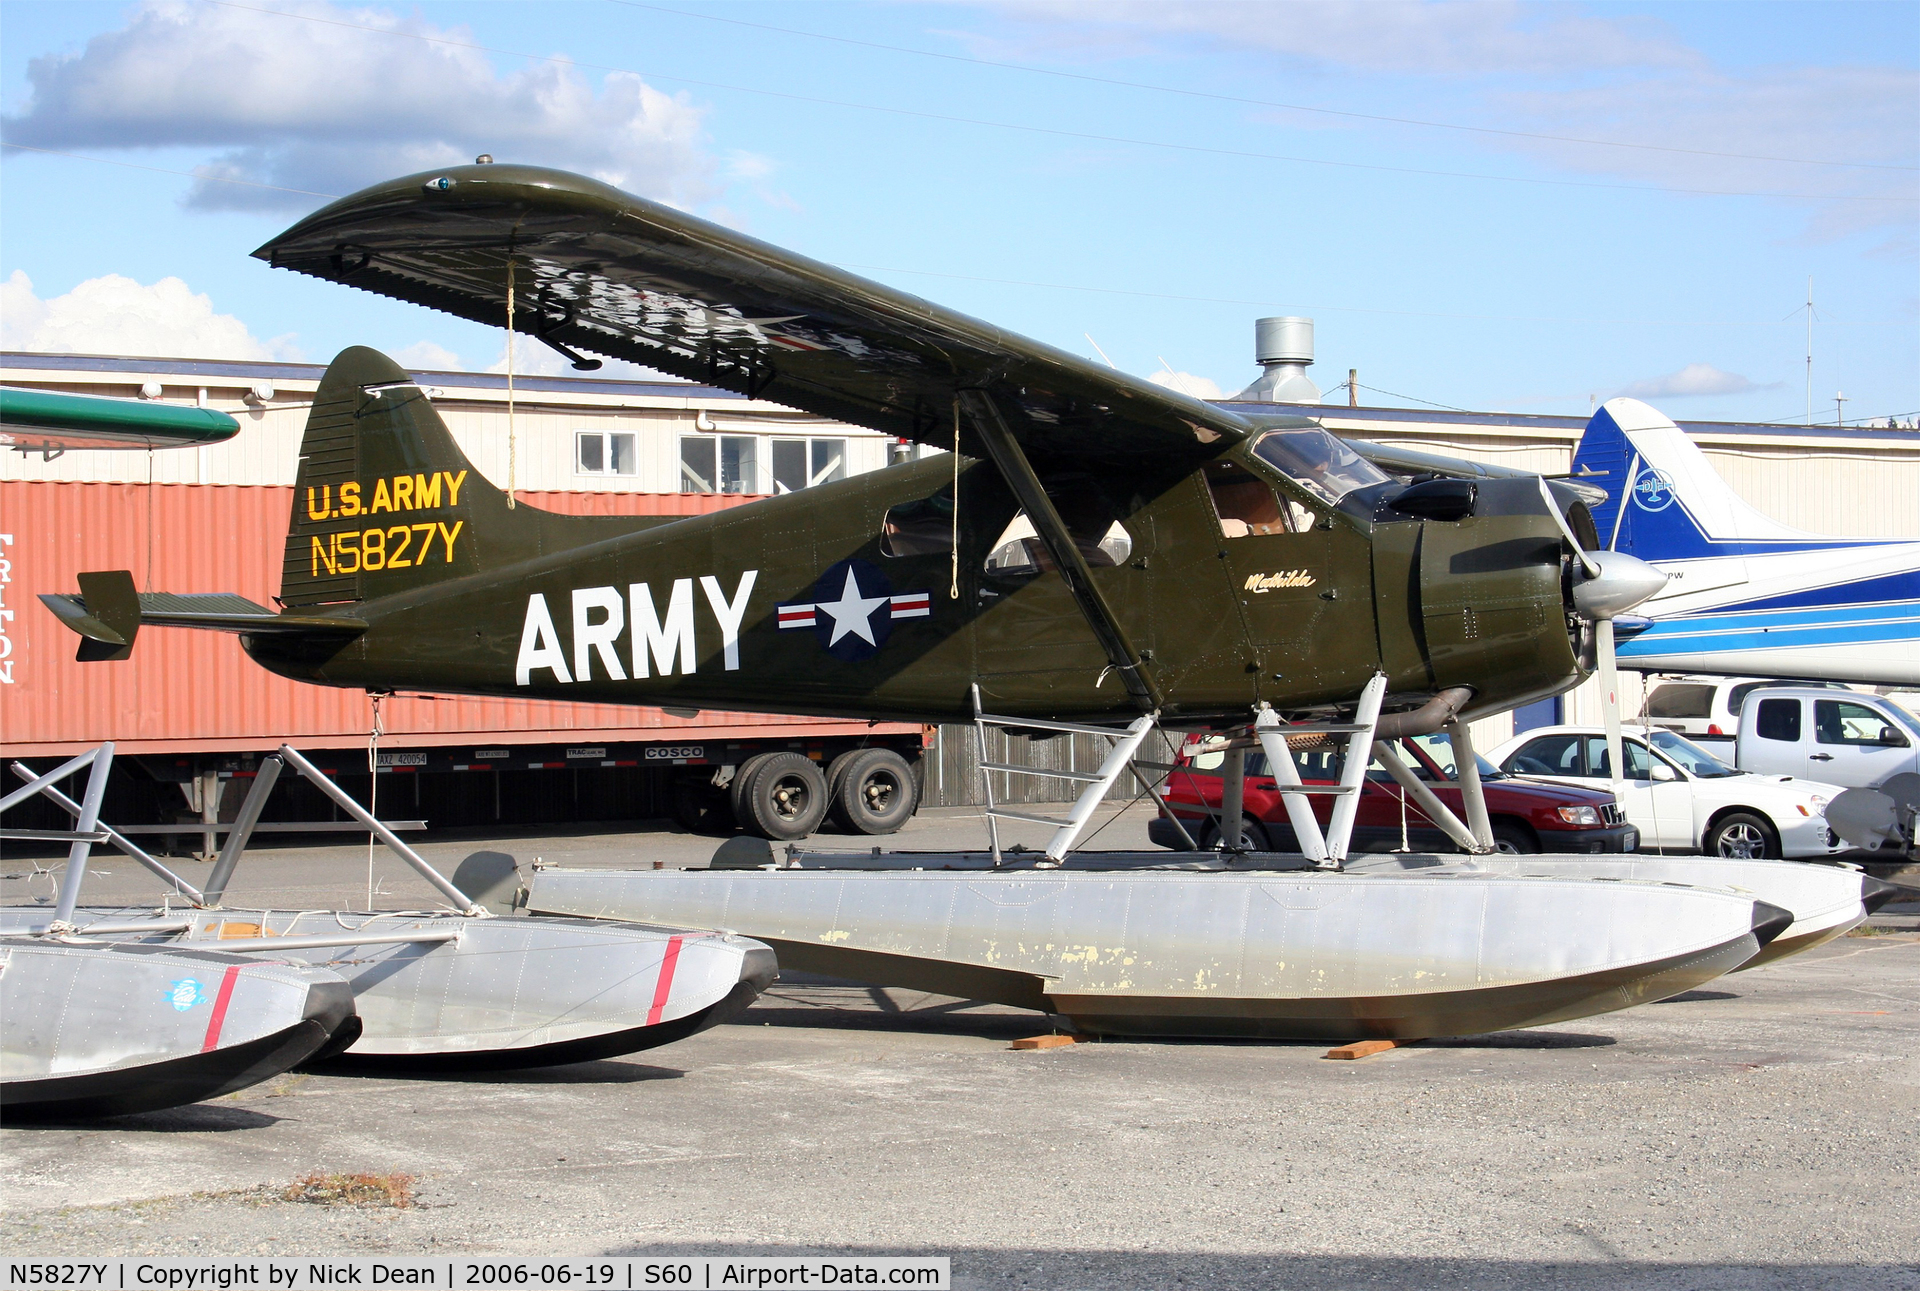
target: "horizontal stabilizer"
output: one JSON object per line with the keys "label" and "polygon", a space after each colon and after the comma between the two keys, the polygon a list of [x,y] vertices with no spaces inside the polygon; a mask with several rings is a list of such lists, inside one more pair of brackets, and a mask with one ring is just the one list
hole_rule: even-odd
{"label": "horizontal stabilizer", "polygon": [[278,614],[236,593],[137,593],[128,570],[79,574],[80,595],[43,593],[39,598],[62,623],[83,638],[77,658],[83,662],[126,659],[141,626],[194,628],[254,635],[359,635],[368,625],[362,620],[348,617]]}

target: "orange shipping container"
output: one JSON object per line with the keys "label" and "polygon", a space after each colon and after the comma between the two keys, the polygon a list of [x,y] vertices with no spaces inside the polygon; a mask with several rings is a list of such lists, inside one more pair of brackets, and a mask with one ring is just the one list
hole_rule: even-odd
{"label": "orange shipping container", "polygon": [[[82,664],[74,659],[77,640],[37,599],[38,592],[73,592],[81,571],[129,568],[142,591],[231,591],[268,605],[277,588],[292,487],[0,481],[0,740],[11,757],[69,754],[111,739],[123,754],[268,751],[283,739],[303,748],[341,748],[366,744],[373,710],[366,693],[287,681],[252,663],[231,635],[162,629],[143,631],[131,660]],[[524,700],[395,696],[382,704],[383,747],[694,739],[797,738],[918,732],[918,726],[710,712],[685,720],[652,708]],[[751,500],[737,495],[522,492],[525,504],[578,514],[700,514]]]}

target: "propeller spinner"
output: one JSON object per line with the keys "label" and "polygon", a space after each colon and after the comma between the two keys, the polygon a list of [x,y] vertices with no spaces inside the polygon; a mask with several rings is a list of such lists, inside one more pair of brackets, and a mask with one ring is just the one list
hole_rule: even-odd
{"label": "propeller spinner", "polygon": [[1576,579],[1572,592],[1575,611],[1595,623],[1596,657],[1604,696],[1603,713],[1608,761],[1617,798],[1623,789],[1623,756],[1613,618],[1634,608],[1661,591],[1671,576],[1636,557],[1614,551],[1589,552],[1583,547],[1543,476],[1539,482],[1542,497],[1580,564],[1583,577]]}

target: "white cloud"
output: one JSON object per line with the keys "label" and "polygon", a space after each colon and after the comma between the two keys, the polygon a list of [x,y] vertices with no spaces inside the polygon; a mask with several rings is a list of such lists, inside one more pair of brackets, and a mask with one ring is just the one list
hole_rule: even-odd
{"label": "white cloud", "polygon": [[215,313],[209,296],[194,293],[179,277],[167,277],[147,286],[115,273],[83,281],[65,295],[41,300],[24,272],[16,270],[0,288],[0,348],[41,352],[239,360],[291,360],[300,358],[291,334],[267,340],[257,339],[237,316]]}
{"label": "white cloud", "polygon": [[1185,372],[1177,372],[1164,369],[1150,375],[1149,380],[1154,383],[1194,398],[1212,400],[1223,399],[1227,394],[1212,379]]}
{"label": "white cloud", "polygon": [[31,100],[4,124],[10,140],[46,147],[205,147],[223,150],[201,173],[188,202],[206,208],[312,207],[315,198],[218,182],[222,178],[339,195],[396,175],[469,161],[479,153],[571,169],[660,200],[686,206],[713,196],[715,164],[702,145],[703,110],[628,73],[607,73],[597,92],[570,63],[537,62],[503,76],[479,50],[436,41],[469,42],[472,34],[373,9],[348,10],[322,3],[292,6],[315,22],[240,8],[154,0],[136,9],[125,27],[91,38],[81,51],[30,59]]}
{"label": "white cloud", "polygon": [[765,178],[773,173],[776,168],[772,160],[762,155],[745,150],[736,149],[728,151],[727,172],[731,177],[752,180]]}
{"label": "white cloud", "polygon": [[465,368],[459,355],[433,342],[423,340],[395,352],[390,357],[403,368],[409,371],[463,371]]}
{"label": "white cloud", "polygon": [[1721,370],[1705,363],[1691,363],[1675,372],[1630,384],[1616,393],[1641,399],[1738,394],[1779,388],[1781,383],[1759,384],[1742,375]]}

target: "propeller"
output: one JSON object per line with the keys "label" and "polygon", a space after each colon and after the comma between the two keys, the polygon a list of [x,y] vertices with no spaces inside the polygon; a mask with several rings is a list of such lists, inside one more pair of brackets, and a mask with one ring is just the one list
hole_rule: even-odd
{"label": "propeller", "polygon": [[1544,477],[1538,478],[1542,499],[1577,559],[1583,577],[1577,578],[1572,593],[1575,611],[1595,624],[1596,664],[1604,696],[1603,713],[1608,761],[1616,800],[1624,791],[1623,755],[1613,620],[1661,591],[1671,576],[1636,557],[1611,550],[1591,552],[1583,547]]}

